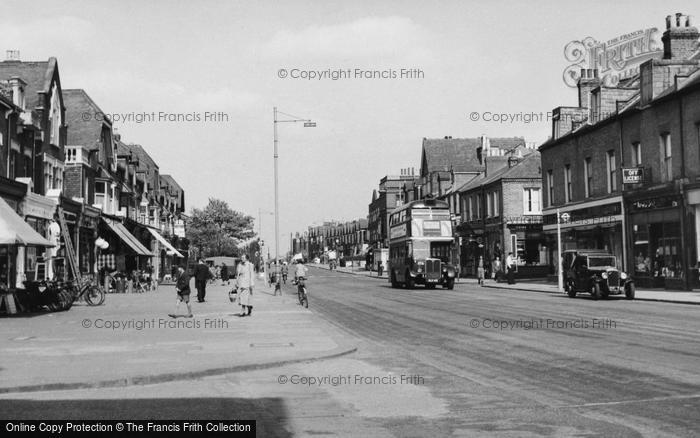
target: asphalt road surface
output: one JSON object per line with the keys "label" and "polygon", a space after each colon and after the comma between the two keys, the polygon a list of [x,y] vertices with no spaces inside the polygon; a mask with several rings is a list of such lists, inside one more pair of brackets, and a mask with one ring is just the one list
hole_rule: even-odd
{"label": "asphalt road surface", "polygon": [[700,436],[700,306],[631,301],[620,299],[602,301],[531,292],[501,290],[461,284],[455,290],[393,289],[382,281],[323,271],[308,284],[312,292],[311,307],[330,321],[367,342],[360,352],[361,359],[385,368],[402,370],[405,374],[422,376],[433,398],[446,401],[448,413],[434,418],[416,417],[396,421],[391,430],[401,437],[417,431],[416,436],[486,435],[503,436],[549,435],[554,436]]}
{"label": "asphalt road surface", "polygon": [[183,382],[122,388],[4,395],[5,414],[29,418],[199,419],[234,418],[258,420],[259,436],[335,436],[402,437],[499,436],[512,437],[543,436],[651,436],[700,436],[700,310],[698,306],[610,299],[599,301],[540,293],[498,290],[459,283],[455,290],[393,289],[384,281],[334,272],[313,269],[307,284],[310,294],[310,311],[316,312],[357,343],[358,353],[337,359]]}

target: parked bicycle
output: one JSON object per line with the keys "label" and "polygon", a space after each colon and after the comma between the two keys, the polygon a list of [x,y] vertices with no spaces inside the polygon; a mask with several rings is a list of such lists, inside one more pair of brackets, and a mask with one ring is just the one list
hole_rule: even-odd
{"label": "parked bicycle", "polygon": [[90,306],[97,306],[102,304],[105,299],[105,292],[101,286],[94,282],[94,280],[90,278],[85,278],[82,284],[78,284],[77,282],[68,282],[67,286],[72,293],[73,299],[74,301],[83,300]]}
{"label": "parked bicycle", "polygon": [[297,277],[296,282],[298,293],[299,304],[308,309],[308,294],[307,290],[305,286],[305,277]]}

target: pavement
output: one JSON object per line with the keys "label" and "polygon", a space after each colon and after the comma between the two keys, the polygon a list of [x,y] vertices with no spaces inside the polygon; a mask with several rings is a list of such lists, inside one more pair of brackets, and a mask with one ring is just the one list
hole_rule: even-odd
{"label": "pavement", "polygon": [[[309,310],[299,306],[292,285],[285,286],[283,296],[273,296],[270,287],[258,285],[254,292],[252,317],[238,317],[239,307],[230,303],[227,292],[233,287],[217,284],[207,286],[206,303],[196,303],[196,293],[192,294],[193,318],[172,318],[167,315],[175,310],[176,296],[174,286],[161,286],[156,291],[139,294],[108,294],[103,305],[94,308],[78,302],[68,312],[21,314],[2,318],[2,334],[0,338],[0,393],[112,387],[158,383],[260,369],[337,357],[354,352],[356,347],[350,338]],[[179,312],[183,314],[187,311],[182,305]]]}
{"label": "pavement", "polygon": [[[700,290],[686,291],[673,291],[641,289],[636,289],[635,296],[635,300],[700,305]],[[531,280],[520,280],[511,285],[506,283],[498,283],[492,280],[486,280],[483,287],[507,290],[547,293],[558,295],[564,294],[564,292],[558,292],[556,284],[543,281]],[[360,267],[355,267],[351,268],[345,267],[342,268],[338,267],[337,272],[354,275],[359,275],[380,280],[388,281],[386,271],[382,277],[377,276],[376,272],[366,270]],[[459,278],[456,283],[457,285],[462,284],[477,285],[477,280],[473,278]],[[311,266],[328,270],[328,266],[320,264],[308,264]]]}

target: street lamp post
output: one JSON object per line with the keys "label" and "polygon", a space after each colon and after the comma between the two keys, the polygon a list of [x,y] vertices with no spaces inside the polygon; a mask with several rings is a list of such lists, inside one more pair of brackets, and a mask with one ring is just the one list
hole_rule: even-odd
{"label": "street lamp post", "polygon": [[[287,114],[277,110],[277,107],[273,107],[274,155],[274,199],[275,207],[274,211],[275,217],[275,260],[279,261],[279,215],[278,162],[278,132],[277,123],[294,123],[303,122],[303,127],[316,127],[316,123],[308,119],[301,118],[290,114]],[[279,275],[279,263],[275,263],[275,272],[277,278]],[[287,119],[278,119],[278,113],[289,118]]]}

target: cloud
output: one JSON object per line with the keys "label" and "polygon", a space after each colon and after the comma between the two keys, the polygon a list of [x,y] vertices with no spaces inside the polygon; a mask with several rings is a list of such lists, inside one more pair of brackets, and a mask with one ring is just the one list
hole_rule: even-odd
{"label": "cloud", "polygon": [[428,32],[409,18],[394,16],[388,17],[366,17],[351,22],[324,26],[310,26],[300,31],[282,30],[276,33],[263,48],[263,55],[273,58],[285,58],[329,60],[365,60],[378,58],[384,60],[424,55],[428,53],[427,46],[429,38]]}

